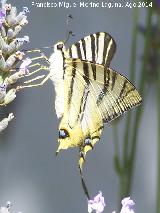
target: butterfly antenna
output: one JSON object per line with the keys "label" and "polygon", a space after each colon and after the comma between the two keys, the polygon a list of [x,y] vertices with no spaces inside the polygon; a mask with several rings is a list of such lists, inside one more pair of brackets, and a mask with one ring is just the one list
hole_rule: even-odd
{"label": "butterfly antenna", "polygon": [[73,32],[71,31],[69,31],[65,41],[64,40],[64,44],[66,44],[70,38],[70,36],[74,36]]}
{"label": "butterfly antenna", "polygon": [[69,40],[70,36],[74,36],[73,32],[69,30],[69,20],[74,18],[73,17],[72,15],[67,15],[66,22],[66,38],[64,42],[65,43]]}
{"label": "butterfly antenna", "polygon": [[81,168],[79,166],[79,169],[81,180],[82,185],[83,189],[84,192],[88,200],[90,200],[90,196],[85,182],[84,179]]}

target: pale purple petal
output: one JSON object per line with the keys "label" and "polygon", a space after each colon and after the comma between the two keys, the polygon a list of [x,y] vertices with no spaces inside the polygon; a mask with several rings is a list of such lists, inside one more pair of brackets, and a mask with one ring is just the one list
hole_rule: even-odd
{"label": "pale purple petal", "polygon": [[134,202],[134,201],[129,198],[131,197],[126,197],[128,198],[124,198],[121,203],[122,203],[122,206],[127,206],[131,207],[136,204]]}
{"label": "pale purple petal", "polygon": [[8,29],[7,36],[8,38],[12,38],[14,33],[12,29]]}
{"label": "pale purple petal", "polygon": [[0,20],[4,19],[6,17],[6,13],[5,10],[1,9],[0,10]]}
{"label": "pale purple petal", "polygon": [[[10,113],[8,117],[3,119],[0,123],[0,132],[4,130],[5,129],[7,129],[5,128],[9,125],[8,124],[14,117],[13,113]],[[6,204],[6,207],[0,207],[0,213],[8,213],[11,211],[9,211],[11,206],[11,202],[9,200]]]}
{"label": "pale purple petal", "polygon": [[101,202],[105,204],[104,199],[103,195],[102,197],[102,192],[100,190],[99,193],[95,198],[94,196],[94,202]]}
{"label": "pale purple petal", "polygon": [[126,197],[128,198],[124,198],[121,203],[122,203],[122,208],[120,213],[134,213],[134,209],[133,211],[132,206],[136,205],[135,204],[134,201],[129,198],[131,197]]}
{"label": "pale purple petal", "polygon": [[29,10],[28,7],[23,7],[23,12],[24,14],[29,13],[31,12]]}
{"label": "pale purple petal", "polygon": [[95,213],[99,213],[103,212],[105,205],[104,197],[102,196],[102,192],[98,192],[100,193],[96,196],[95,196],[93,200],[89,200],[88,203],[88,211],[89,213],[93,211],[91,210],[95,210],[97,212]]}
{"label": "pale purple petal", "polygon": [[6,11],[4,9],[0,9],[0,30],[2,27],[2,23],[3,23],[6,16]]}
{"label": "pale purple petal", "polygon": [[[13,204],[9,201],[6,202],[6,206],[9,210],[10,209],[12,205]],[[14,117],[13,113],[10,113],[8,117],[8,118],[13,119]]]}
{"label": "pale purple petal", "polygon": [[5,207],[0,207],[0,213],[9,213],[8,209]]}
{"label": "pale purple petal", "polygon": [[22,64],[20,66],[20,71],[23,71],[25,73],[23,74],[28,74],[29,70],[28,72],[28,67],[32,62],[30,58],[25,58],[27,59],[23,60]]}
{"label": "pale purple petal", "polygon": [[100,199],[102,195],[102,192],[100,190],[98,195],[94,197],[94,202],[99,202]]}

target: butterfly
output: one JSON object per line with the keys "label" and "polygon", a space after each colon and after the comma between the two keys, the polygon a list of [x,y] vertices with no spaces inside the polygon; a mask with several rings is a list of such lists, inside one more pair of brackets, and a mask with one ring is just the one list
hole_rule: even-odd
{"label": "butterfly", "polygon": [[[60,150],[67,149],[71,147],[79,147],[79,167],[82,171],[82,166],[85,160],[87,152],[93,149],[97,141],[99,141],[104,127],[104,123],[110,122],[134,106],[141,104],[142,99],[135,87],[128,79],[110,67],[110,63],[116,50],[116,44],[113,38],[107,32],[98,32],[89,35],[81,39],[77,42],[71,45],[71,47],[67,49],[64,41],[57,42],[54,46],[54,51],[51,55],[48,61],[49,63],[49,75],[42,81],[41,86],[49,77],[53,82],[56,94],[55,103],[55,108],[57,116],[60,120],[58,142],[58,148],[55,154],[58,154]],[[38,86],[36,85],[30,85],[25,87]]]}
{"label": "butterfly", "polygon": [[116,44],[112,37],[108,33],[102,32],[98,32],[93,34],[88,35],[72,45],[69,49],[66,50],[65,43],[61,41],[56,43],[54,46],[54,53],[49,57],[50,67],[50,78],[54,83],[56,95],[55,106],[57,117],[61,119],[59,126],[58,148],[56,154],[58,154],[60,150],[67,149],[71,147],[79,147],[79,166],[81,169],[88,151],[93,149],[96,142],[100,140],[101,134],[104,127],[104,123],[110,122],[134,106],[138,105],[143,100],[133,84],[125,77],[111,68],[110,67],[110,63],[116,50]]}

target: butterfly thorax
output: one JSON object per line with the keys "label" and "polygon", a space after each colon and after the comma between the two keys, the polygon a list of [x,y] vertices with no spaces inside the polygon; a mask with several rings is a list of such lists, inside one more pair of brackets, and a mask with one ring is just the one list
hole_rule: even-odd
{"label": "butterfly thorax", "polygon": [[51,55],[49,59],[50,65],[50,77],[53,82],[55,87],[56,97],[55,106],[57,117],[59,118],[63,115],[64,107],[64,70],[64,63],[66,56],[67,58],[66,49],[64,45],[64,42],[60,41],[61,42],[57,42],[54,46],[54,51]]}

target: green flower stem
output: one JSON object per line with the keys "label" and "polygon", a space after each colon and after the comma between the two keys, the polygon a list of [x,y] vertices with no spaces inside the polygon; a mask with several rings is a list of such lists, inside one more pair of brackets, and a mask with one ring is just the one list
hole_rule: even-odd
{"label": "green flower stem", "polygon": [[[157,197],[156,206],[156,210],[157,208],[156,212],[159,213],[160,213],[160,92],[159,94],[160,88],[160,63],[159,61],[158,68],[158,73],[157,90],[157,117],[158,125],[157,125],[158,127],[157,132],[158,136],[157,151],[157,194],[156,199]],[[160,16],[158,15],[157,14],[158,18],[158,32],[160,32]],[[158,48],[158,58],[160,58],[160,43],[159,41]]]}
{"label": "green flower stem", "polygon": [[[120,181],[120,191],[119,195],[120,200],[124,197],[129,195],[131,190],[133,177],[134,163],[136,154],[137,142],[137,138],[141,119],[142,111],[142,106],[139,106],[136,111],[136,113],[133,122],[133,126],[131,126],[131,114],[128,115],[126,123],[126,130],[124,134],[124,138],[123,157],[123,169],[121,173],[119,173]],[[140,77],[139,88],[140,93],[143,97],[145,89],[145,78],[147,62],[149,51],[149,45],[151,34],[152,12],[152,8],[151,8],[147,10],[146,23],[147,30],[145,39],[144,44],[143,58]],[[138,21],[138,11],[135,11],[134,24],[134,31],[132,39],[131,61],[131,65],[130,77],[131,81],[134,81],[135,77],[136,60],[137,38],[137,26],[136,28]],[[131,137],[131,142],[129,148],[129,137]]]}
{"label": "green flower stem", "polygon": [[[138,30],[138,24],[139,10],[137,6],[134,10],[133,27],[132,40],[130,64],[130,74],[129,78],[131,82],[134,82],[135,80],[136,61],[137,44]],[[128,153],[129,137],[131,129],[131,120],[132,114],[131,110],[127,115],[126,125],[124,134],[124,138],[123,155],[123,164],[124,166],[127,161],[128,157]]]}
{"label": "green flower stem", "polygon": [[113,126],[113,138],[115,150],[115,154],[114,152],[115,158],[119,161],[120,161],[119,156],[119,144],[118,146],[119,142],[118,137],[118,132],[117,123],[114,123]]}
{"label": "green flower stem", "polygon": [[[133,127],[133,131],[131,143],[131,149],[129,161],[128,172],[128,182],[127,189],[126,193],[128,194],[131,190],[132,180],[133,178],[134,162],[136,154],[137,140],[141,118],[142,112],[142,105],[138,107],[136,111],[134,123]],[[147,12],[148,12],[146,19],[146,25],[147,29],[144,46],[144,59],[143,57],[141,72],[139,89],[142,96],[143,97],[145,90],[145,81],[146,69],[149,52],[149,48],[151,36],[151,29],[152,19],[153,9],[151,8],[149,8]]]}
{"label": "green flower stem", "polygon": [[[126,173],[125,174],[126,169],[128,166],[129,141],[129,137],[131,130],[131,129],[132,111],[128,112],[127,117],[125,129],[124,133],[123,156],[123,160],[121,165],[120,166],[121,168],[120,172],[118,173],[120,181],[119,186],[120,184],[119,191],[119,201],[121,201],[123,197],[127,196],[126,192],[127,190],[127,188],[126,188],[128,184],[127,185],[128,179]],[[131,46],[130,65],[130,74],[129,78],[133,83],[135,80],[136,60],[137,46],[138,28],[139,9],[138,8],[134,8],[133,17],[133,26],[132,39]],[[120,164],[120,160],[119,159],[119,164]]]}

